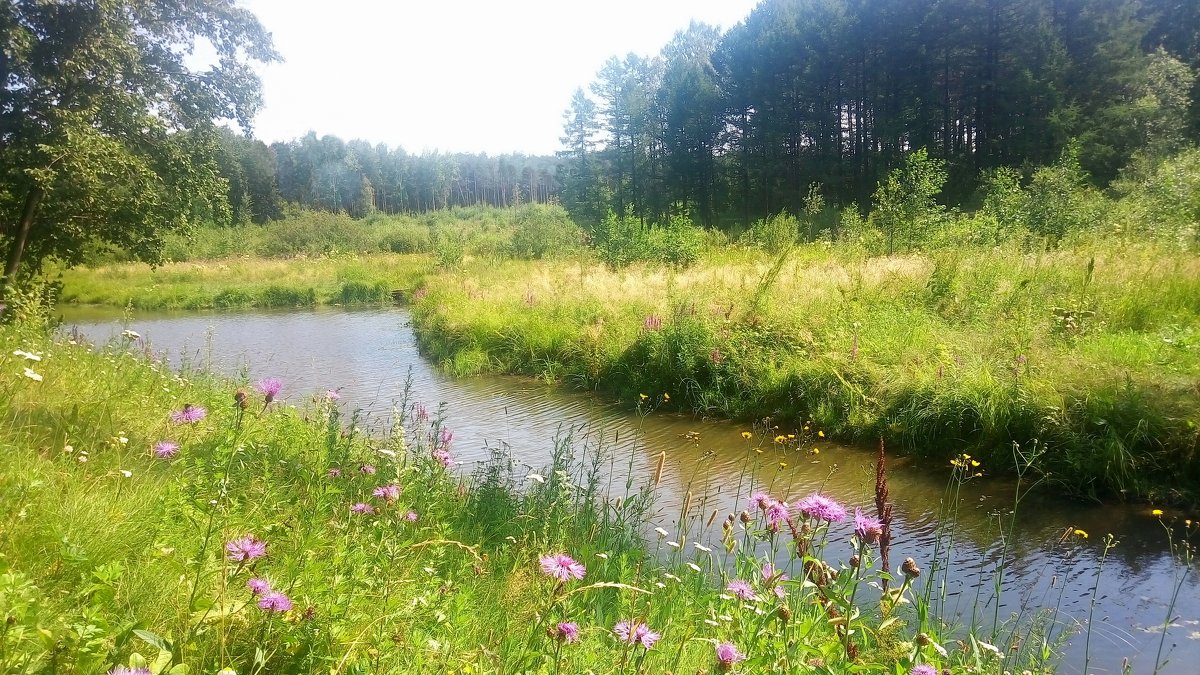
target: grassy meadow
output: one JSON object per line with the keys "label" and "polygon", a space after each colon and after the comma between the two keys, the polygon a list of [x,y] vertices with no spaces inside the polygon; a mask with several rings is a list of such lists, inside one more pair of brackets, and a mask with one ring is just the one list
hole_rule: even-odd
{"label": "grassy meadow", "polygon": [[[554,439],[553,463],[529,480],[503,454],[471,471],[455,463],[453,432],[416,400],[401,400],[389,434],[365,438],[345,416],[334,392],[294,408],[276,400],[288,393],[276,379],[237,383],[194,371],[174,372],[142,352],[136,334],[99,348],[48,334],[44,323],[19,317],[0,332],[0,575],[0,669],[7,673],[151,672],[156,673],[653,673],[670,672],[927,673],[943,667],[966,673],[1052,669],[1058,643],[1071,628],[1055,622],[1048,607],[986,630],[948,624],[940,615],[938,561],[904,561],[904,551],[892,551],[891,591],[882,597],[867,586],[882,581],[886,525],[872,515],[847,516],[845,507],[818,495],[789,506],[766,494],[748,495],[744,513],[708,514],[686,501],[673,528],[662,530],[654,553],[642,537],[659,478],[640,475],[625,495],[614,499],[599,490],[604,450],[567,437]],[[719,514],[723,536],[692,539]],[[964,461],[950,489],[974,469]],[[786,567],[766,564],[784,552]]]}

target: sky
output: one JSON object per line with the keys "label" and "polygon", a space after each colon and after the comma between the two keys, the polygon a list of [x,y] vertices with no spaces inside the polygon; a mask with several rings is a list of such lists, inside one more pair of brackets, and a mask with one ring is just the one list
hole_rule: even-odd
{"label": "sky", "polygon": [[284,62],[257,68],[263,81],[264,106],[255,121],[254,135],[267,143],[295,139],[311,131],[402,147],[411,152],[465,152],[551,154],[560,149],[564,112],[576,87],[587,87],[610,56],[655,54],[693,19],[728,29],[746,17],[758,0],[243,0],[241,4],[255,13],[272,36]]}

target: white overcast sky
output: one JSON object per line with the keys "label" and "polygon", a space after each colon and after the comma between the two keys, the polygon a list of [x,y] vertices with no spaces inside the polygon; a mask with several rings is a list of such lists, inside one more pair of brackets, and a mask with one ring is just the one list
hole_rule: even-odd
{"label": "white overcast sky", "polygon": [[728,28],[745,18],[758,0],[242,0],[272,34],[284,62],[261,68],[265,105],[255,121],[254,135],[267,142],[296,139],[309,131],[385,143],[414,152],[429,151],[548,154],[559,149],[563,113],[576,87],[587,87],[609,56],[655,54],[693,19]]}

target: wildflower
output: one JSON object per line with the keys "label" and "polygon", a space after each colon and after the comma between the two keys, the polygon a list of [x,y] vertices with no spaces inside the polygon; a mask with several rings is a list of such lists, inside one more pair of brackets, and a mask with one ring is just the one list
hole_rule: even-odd
{"label": "wildflower", "polygon": [[376,469],[373,465],[369,464],[362,464],[359,468],[360,473],[364,475],[373,475],[376,473]]}
{"label": "wildflower", "polygon": [[15,356],[18,356],[31,361],[37,362],[42,360],[41,356],[33,353],[21,350],[15,350],[11,353]]}
{"label": "wildflower", "polygon": [[418,422],[423,422],[429,419],[428,411],[425,405],[421,403],[416,403],[414,406],[414,411],[415,417]]}
{"label": "wildflower", "polygon": [[340,400],[341,396],[339,391],[335,389],[331,389],[326,391],[326,400],[331,402],[335,402]]}
{"label": "wildflower", "polygon": [[914,558],[908,557],[903,561],[901,568],[902,573],[909,579],[914,579],[920,576],[921,571],[916,564]]}
{"label": "wildflower", "polygon": [[179,444],[173,441],[166,440],[157,442],[154,446],[153,451],[155,456],[161,459],[169,459],[175,457],[179,451]]}
{"label": "wildflower", "polygon": [[357,514],[371,514],[375,513],[374,507],[367,503],[360,502],[353,504],[350,508],[351,512]]}
{"label": "wildflower", "polygon": [[647,395],[643,393],[639,393],[639,400],[644,402],[648,399]]}
{"label": "wildflower", "polygon": [[1160,517],[1164,515],[1164,511],[1161,509],[1153,509],[1151,513],[1153,515],[1151,516]]}
{"label": "wildflower", "polygon": [[440,444],[444,447],[448,448],[454,436],[453,432],[447,428],[443,427],[440,431],[439,438]]}
{"label": "wildflower", "polygon": [[551,629],[551,637],[561,642],[569,644],[578,642],[580,638],[579,635],[579,626],[573,622],[561,622]]}
{"label": "wildflower", "polygon": [[564,554],[552,554],[540,557],[540,565],[545,574],[563,581],[567,581],[573,578],[578,580],[584,577],[586,570],[584,565]]}
{"label": "wildflower", "polygon": [[759,491],[751,494],[750,501],[751,505],[765,511],[774,500],[766,492]]}
{"label": "wildflower", "polygon": [[855,533],[863,544],[869,545],[878,543],[883,533],[883,524],[879,519],[863,514],[860,509],[856,508],[855,513]]}
{"label": "wildflower", "polygon": [[26,367],[24,370],[24,376],[35,381],[40,382],[44,380],[43,376],[39,374],[30,368]]}
{"label": "wildflower", "polygon": [[819,430],[817,434],[819,438],[824,438],[825,436],[825,432],[824,434],[823,430]]}
{"label": "wildflower", "polygon": [[819,493],[814,493],[801,501],[798,505],[799,510],[808,517],[829,522],[839,522],[845,519],[847,510],[834,500]]}
{"label": "wildflower", "polygon": [[913,667],[909,672],[909,675],[938,675],[937,671],[933,666],[926,664],[922,664]]}
{"label": "wildflower", "polygon": [[743,431],[740,436],[744,439],[748,440],[752,438],[752,433],[748,431]]}
{"label": "wildflower", "polygon": [[540,484],[544,484],[546,478],[536,473],[532,473],[526,476],[526,480],[536,482]]}
{"label": "wildflower", "polygon": [[264,395],[266,404],[270,404],[278,395],[282,388],[282,383],[278,378],[272,377],[268,377],[258,381],[256,385],[257,389]]}
{"label": "wildflower", "polygon": [[259,608],[269,611],[280,613],[290,611],[293,607],[293,602],[284,594],[276,591],[272,591],[265,594],[257,603]]}
{"label": "wildflower", "polygon": [[661,527],[656,527],[654,531],[658,534],[660,538],[664,538],[670,535],[666,530]]}
{"label": "wildflower", "polygon": [[418,514],[414,511],[409,511],[405,514],[404,519],[409,522],[416,522],[419,518]]}
{"label": "wildflower", "polygon": [[785,442],[787,438],[783,435],[778,435],[774,437],[774,442],[777,444],[781,444]]}
{"label": "wildflower", "polygon": [[328,469],[327,476],[332,479],[340,477],[342,473],[341,469],[335,467]]}
{"label": "wildflower", "polygon": [[689,562],[685,565],[694,571],[698,573],[702,571],[700,567],[696,564],[692,562]]}
{"label": "wildflower", "polygon": [[267,580],[257,577],[247,580],[247,586],[253,595],[261,595],[271,593],[271,588],[269,583]]}
{"label": "wildflower", "polygon": [[204,419],[207,415],[207,410],[200,406],[195,406],[191,404],[185,404],[181,410],[173,411],[170,415],[173,422],[177,424],[194,424]]}
{"label": "wildflower", "polygon": [[123,469],[120,469],[119,471],[123,477],[128,478],[132,478],[132,471]]}
{"label": "wildflower", "polygon": [[401,490],[399,486],[394,484],[389,484],[389,485],[378,487],[373,490],[373,496],[384,499],[386,502],[391,503],[397,500],[400,494]]}
{"label": "wildflower", "polygon": [[718,668],[723,671],[729,670],[737,663],[745,659],[745,655],[738,651],[737,647],[734,644],[727,642],[716,644],[716,656],[718,664]]}
{"label": "wildflower", "polygon": [[433,451],[431,455],[433,459],[447,469],[453,467],[453,458],[447,450],[440,448]]}
{"label": "wildflower", "polygon": [[712,549],[697,542],[694,542],[693,545],[697,550],[707,553],[711,553]]}
{"label": "wildflower", "polygon": [[265,556],[267,544],[251,535],[227,542],[225,548],[230,559],[236,561],[241,562]]}
{"label": "wildflower", "polygon": [[752,587],[747,581],[735,579],[728,583],[725,590],[731,593],[736,597],[743,600],[754,601],[758,600],[757,596],[754,592]]}
{"label": "wildflower", "polygon": [[246,410],[249,405],[249,398],[245,391],[239,388],[233,395],[236,407],[242,410]]}
{"label": "wildflower", "polygon": [[121,336],[126,339],[132,341],[137,340],[141,338],[140,334],[134,331],[129,329],[122,330]]}
{"label": "wildflower", "polygon": [[664,402],[670,402],[670,397],[669,393],[663,392],[662,397]]}
{"label": "wildflower", "polygon": [[151,675],[151,671],[147,668],[143,667],[128,667],[119,665],[108,671],[108,675]]}
{"label": "wildflower", "polygon": [[768,527],[773,531],[778,531],[780,525],[788,519],[790,514],[788,505],[784,502],[777,501],[773,501],[767,508],[765,513],[768,523]]}
{"label": "wildflower", "polygon": [[788,465],[785,461],[781,461],[780,463],[779,461],[779,468],[781,469],[785,469]]}
{"label": "wildflower", "polygon": [[607,560],[610,558],[609,554],[602,552],[598,553],[596,553],[596,557],[597,557],[603,560]]}
{"label": "wildflower", "polygon": [[815,456],[820,454],[820,450],[819,448],[814,446],[809,452],[809,454]]}
{"label": "wildflower", "polygon": [[616,635],[624,642],[635,645],[639,644],[644,648],[648,650],[661,638],[660,634],[650,630],[646,624],[637,622],[634,626],[625,620],[616,624],[613,630]]}
{"label": "wildflower", "polygon": [[1086,539],[1088,538],[1088,533],[1081,529],[1074,529],[1073,533],[1077,536]]}

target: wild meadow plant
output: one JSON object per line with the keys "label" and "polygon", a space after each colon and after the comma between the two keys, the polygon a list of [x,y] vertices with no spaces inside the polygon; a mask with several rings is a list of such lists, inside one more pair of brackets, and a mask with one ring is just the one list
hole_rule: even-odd
{"label": "wild meadow plant", "polygon": [[[4,672],[153,673],[544,673],[777,672],[974,673],[1052,669],[1056,659],[1054,635],[1037,631],[1027,616],[997,625],[955,625],[943,591],[953,560],[948,542],[932,560],[892,564],[891,513],[883,461],[876,472],[875,504],[846,505],[819,489],[803,497],[782,494],[783,485],[752,485],[747,470],[737,484],[738,509],[716,509],[702,474],[693,477],[674,516],[654,518],[666,455],[640,474],[602,432],[565,424],[553,443],[548,466],[527,472],[501,443],[486,461],[463,465],[446,405],[430,410],[406,388],[384,434],[365,434],[357,413],[345,410],[335,388],[297,409],[285,383],[269,377],[251,388],[197,372],[177,373],[120,345],[99,348],[16,326],[0,327],[0,494],[0,612],[0,667]],[[748,463],[776,460],[761,447],[813,452],[820,432],[776,435],[766,425],[746,432]],[[946,493],[950,528],[960,486],[982,468],[963,454]],[[645,414],[670,400],[665,394],[644,399]]]}

